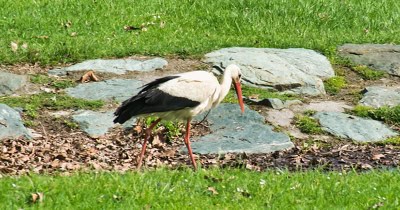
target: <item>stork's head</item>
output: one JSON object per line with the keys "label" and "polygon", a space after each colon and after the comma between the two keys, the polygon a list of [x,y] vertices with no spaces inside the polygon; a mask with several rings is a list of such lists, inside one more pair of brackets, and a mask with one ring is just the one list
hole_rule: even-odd
{"label": "stork's head", "polygon": [[238,99],[238,100],[242,113],[244,112],[244,107],[243,98],[242,94],[241,83],[240,84],[242,74],[240,69],[239,66],[238,66],[234,64],[231,64],[227,66],[225,71],[227,71],[231,73],[232,80],[235,88]]}
{"label": "stork's head", "polygon": [[234,64],[231,64],[227,66],[226,69],[228,71],[231,73],[232,80],[235,82],[240,82],[241,76],[241,71],[239,67],[240,66],[238,66]]}

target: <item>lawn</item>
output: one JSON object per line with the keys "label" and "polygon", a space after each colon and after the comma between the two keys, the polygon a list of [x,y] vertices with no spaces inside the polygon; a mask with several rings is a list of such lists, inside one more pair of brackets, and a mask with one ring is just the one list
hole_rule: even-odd
{"label": "lawn", "polygon": [[51,64],[80,61],[84,59],[104,57],[122,57],[136,54],[159,55],[172,55],[200,57],[205,53],[224,47],[236,46],[285,48],[296,47],[310,48],[322,52],[333,60],[337,46],[346,43],[400,43],[400,4],[395,0],[376,1],[372,0],[328,1],[311,1],[273,0],[269,1],[247,0],[232,1],[228,0],[214,1],[210,0],[168,1],[122,0],[118,1],[104,0],[37,1],[27,0],[12,1],[0,0],[0,27],[2,31],[0,42],[0,63],[6,64],[23,62]]}
{"label": "lawn", "polygon": [[[400,204],[400,199],[398,193],[400,189],[400,174],[398,170],[391,171],[347,172],[348,173],[313,171],[292,173],[287,171],[273,170],[265,172],[259,172],[237,169],[211,169],[194,172],[190,169],[171,170],[167,169],[146,170],[144,173],[130,172],[124,174],[95,172],[78,172],[70,176],[54,175],[27,175],[19,177],[3,177],[0,181],[0,209],[28,209],[32,208],[49,209],[261,209],[265,208],[272,209],[373,209],[381,207],[385,209],[396,209]],[[32,203],[32,196],[40,194],[44,196],[37,196],[36,201]]]}
{"label": "lawn", "polygon": [[[208,52],[225,47],[237,46],[287,48],[299,47],[317,50],[327,56],[333,63],[337,62],[336,47],[346,43],[400,43],[400,5],[397,0],[358,0],[336,1],[323,0],[317,1],[272,0],[268,1],[250,0],[221,1],[203,0],[171,1],[87,0],[50,1],[39,0],[0,0],[0,65],[28,63],[38,63],[42,65],[51,65],[81,61],[86,59],[124,57],[132,55],[173,56],[199,58]],[[175,170],[167,169],[149,169],[142,172],[74,172],[70,175],[60,174],[33,174],[18,176],[0,175],[0,209],[264,209],[396,209],[400,204],[400,174],[398,169],[384,171],[376,170],[365,172],[324,172],[319,170],[302,172],[293,172],[274,170],[259,172],[242,169],[208,169],[195,172],[187,168]],[[30,111],[32,120],[42,107],[51,106],[62,108],[89,107],[96,110],[104,105],[99,102],[80,101],[74,104],[68,97],[61,96],[59,103],[52,102],[49,98],[55,98],[53,94],[42,94],[37,96],[26,96],[19,99],[11,98],[1,100],[8,103],[19,105]],[[71,85],[69,81],[58,82],[37,74],[32,79],[33,83],[48,84],[52,87],[61,89]],[[274,93],[261,92],[250,87],[244,87],[244,93],[260,99],[278,96]],[[363,114],[377,116],[397,116],[393,110],[385,108],[378,110],[364,110]],[[332,94],[346,85],[341,76],[327,82]],[[380,79],[381,75],[371,74],[368,69],[360,68],[356,71],[368,78]],[[282,100],[296,98],[289,95],[279,95]],[[231,94],[225,101],[237,101]],[[299,124],[309,125],[308,117]],[[395,118],[383,118],[395,123]]]}

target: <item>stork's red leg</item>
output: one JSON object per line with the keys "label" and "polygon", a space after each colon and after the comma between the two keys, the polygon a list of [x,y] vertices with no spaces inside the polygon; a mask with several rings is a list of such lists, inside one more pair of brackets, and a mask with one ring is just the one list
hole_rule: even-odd
{"label": "stork's red leg", "polygon": [[147,143],[151,135],[151,133],[153,129],[161,120],[161,118],[160,118],[155,121],[146,129],[145,133],[145,137],[144,142],[143,142],[141,151],[137,167],[138,170],[140,170],[142,163],[144,154],[146,149]]}
{"label": "stork's red leg", "polygon": [[190,144],[190,125],[191,127],[190,123],[191,119],[188,119],[187,121],[186,128],[186,132],[184,140],[186,146],[188,150],[189,155],[193,166],[196,171],[197,168],[196,163],[194,158]]}

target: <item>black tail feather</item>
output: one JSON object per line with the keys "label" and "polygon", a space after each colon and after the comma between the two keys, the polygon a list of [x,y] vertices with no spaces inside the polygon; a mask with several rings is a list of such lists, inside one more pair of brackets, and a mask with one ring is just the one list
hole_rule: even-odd
{"label": "black tail feather", "polygon": [[145,106],[145,99],[139,95],[137,95],[123,102],[121,106],[115,111],[114,115],[117,116],[114,120],[113,122],[122,124],[130,119],[130,118],[139,114],[141,109]]}

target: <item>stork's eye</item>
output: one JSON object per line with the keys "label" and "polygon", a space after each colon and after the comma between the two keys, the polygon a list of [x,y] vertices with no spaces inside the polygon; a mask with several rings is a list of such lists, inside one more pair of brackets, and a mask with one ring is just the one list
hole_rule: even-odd
{"label": "stork's eye", "polygon": [[240,74],[239,73],[238,78],[241,79],[242,75]]}

